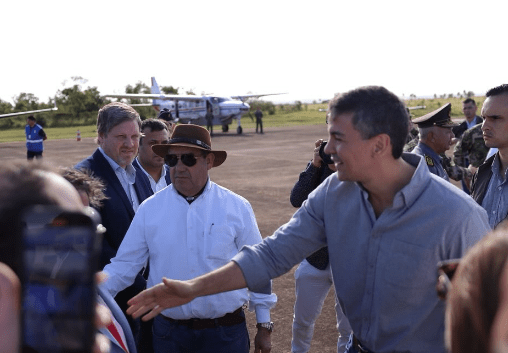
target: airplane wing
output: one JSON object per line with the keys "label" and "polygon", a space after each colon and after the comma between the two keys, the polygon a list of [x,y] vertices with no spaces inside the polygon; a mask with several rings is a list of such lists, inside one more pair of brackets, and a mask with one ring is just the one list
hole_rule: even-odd
{"label": "airplane wing", "polygon": [[410,110],[424,109],[427,107],[425,106],[414,106],[410,107],[406,107]]}
{"label": "airplane wing", "polygon": [[49,111],[55,111],[59,109],[55,106],[56,107],[44,109],[38,110],[29,111],[12,113],[2,114],[0,114],[0,119],[9,117],[22,115],[31,114]]}
{"label": "airplane wing", "polygon": [[242,102],[250,98],[257,98],[265,96],[286,94],[288,93],[271,93],[267,94],[253,94],[243,95],[231,96],[231,98],[241,100]]}
{"label": "airplane wing", "polygon": [[177,95],[155,94],[129,94],[110,94],[104,95],[104,97],[115,98],[120,98],[143,99],[147,99],[168,100],[192,101],[202,100],[203,97],[195,95]]}

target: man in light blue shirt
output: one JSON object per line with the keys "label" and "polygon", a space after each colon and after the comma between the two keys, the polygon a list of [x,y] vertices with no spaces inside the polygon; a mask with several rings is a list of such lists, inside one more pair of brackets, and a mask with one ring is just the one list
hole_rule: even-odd
{"label": "man in light blue shirt", "polygon": [[[459,189],[442,179],[430,173],[422,158],[414,154],[402,154],[409,120],[404,104],[392,93],[382,87],[363,87],[334,98],[329,105],[329,138],[324,152],[330,155],[337,169],[337,176],[331,176],[312,192],[290,221],[258,245],[243,248],[230,263],[215,271],[189,281],[177,281],[163,278],[163,283],[143,292],[129,301],[130,307],[127,312],[135,317],[151,312],[143,319],[149,319],[166,308],[189,302],[196,297],[247,286],[254,290],[286,272],[308,255],[328,244],[333,277],[338,300],[353,329],[347,352],[446,352],[444,341],[444,303],[436,296],[437,262],[462,257],[469,248],[490,231],[486,214],[483,209]],[[464,221],[462,214],[471,215]]]}
{"label": "man in light blue shirt", "polygon": [[501,222],[505,223],[508,215],[508,175],[507,171],[508,167],[508,84],[504,84],[490,89],[486,94],[486,99],[482,107],[482,116],[484,120],[482,128],[485,145],[490,148],[497,148],[498,150],[494,155],[488,158],[479,168],[473,179],[471,195],[479,204],[486,209],[491,227],[497,227]]}

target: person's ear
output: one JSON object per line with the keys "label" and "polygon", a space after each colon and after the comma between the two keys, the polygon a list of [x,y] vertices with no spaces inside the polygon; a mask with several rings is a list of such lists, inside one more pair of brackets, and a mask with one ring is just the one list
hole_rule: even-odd
{"label": "person's ear", "polygon": [[215,158],[215,157],[214,153],[208,153],[208,155],[206,157],[207,169],[210,170],[213,166]]}

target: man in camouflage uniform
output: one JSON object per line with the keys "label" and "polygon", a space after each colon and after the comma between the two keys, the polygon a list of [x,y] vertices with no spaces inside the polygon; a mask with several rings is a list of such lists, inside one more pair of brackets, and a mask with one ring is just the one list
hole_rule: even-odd
{"label": "man in camouflage uniform", "polygon": [[477,168],[483,163],[490,148],[486,147],[481,128],[483,124],[477,124],[472,128],[465,131],[461,140],[457,144],[454,149],[454,161],[456,165],[468,167],[470,164]]}

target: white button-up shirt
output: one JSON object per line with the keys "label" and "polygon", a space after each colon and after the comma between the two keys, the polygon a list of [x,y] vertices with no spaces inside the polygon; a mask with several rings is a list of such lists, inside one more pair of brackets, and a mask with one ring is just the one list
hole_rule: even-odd
{"label": "white button-up shirt", "polygon": [[[209,180],[202,194],[190,204],[178,193],[172,184],[144,201],[140,206],[115,257],[103,270],[110,276],[104,285],[113,296],[131,284],[137,274],[149,259],[150,269],[147,287],[151,287],[161,282],[163,277],[180,280],[188,280],[209,272],[226,264],[237,254],[242,246],[256,244],[262,240],[251,205],[246,199],[214,183]],[[217,318],[234,311],[249,301],[249,310],[256,310],[257,322],[270,322],[269,310],[276,303],[276,296],[251,292],[246,289],[232,291],[198,298],[182,306],[164,310],[161,314],[174,319],[207,318]]]}
{"label": "white button-up shirt", "polygon": [[161,175],[158,181],[155,181],[153,177],[145,170],[140,162],[138,157],[136,157],[138,163],[141,169],[148,178],[153,193],[155,193],[161,190],[167,186],[167,183],[165,178],[166,176],[166,169],[163,164]]}

